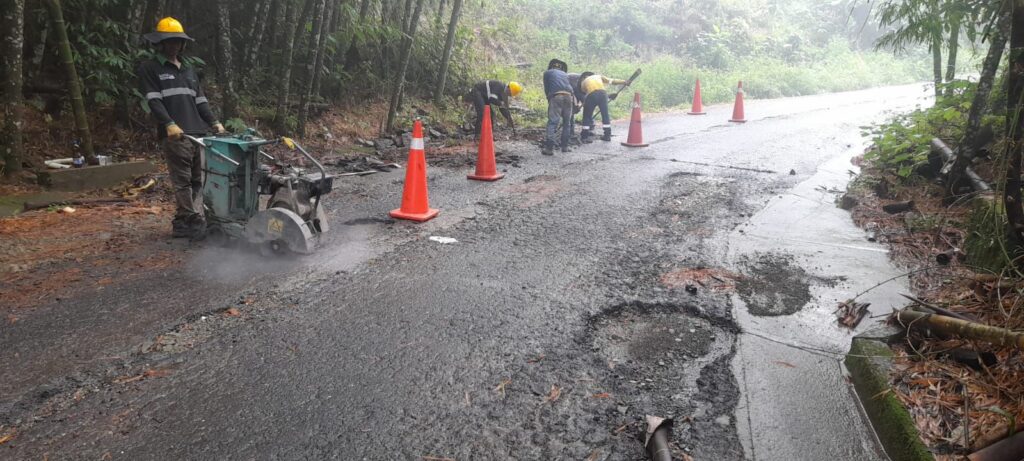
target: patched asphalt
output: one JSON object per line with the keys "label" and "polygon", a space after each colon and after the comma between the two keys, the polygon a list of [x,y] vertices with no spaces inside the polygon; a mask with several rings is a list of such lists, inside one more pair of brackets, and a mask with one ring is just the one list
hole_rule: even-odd
{"label": "patched asphalt", "polygon": [[[86,297],[55,301],[0,332],[0,362],[6,369],[0,395],[0,424],[17,429],[17,436],[0,449],[13,459],[68,458],[151,459],[563,459],[630,460],[643,458],[642,419],[647,414],[675,418],[673,449],[700,459],[758,459],[743,410],[750,395],[735,363],[750,313],[784,321],[811,308],[820,291],[843,288],[841,271],[814,272],[788,254],[766,250],[740,254],[730,248],[753,216],[815,174],[820,165],[850,152],[849,138],[859,125],[880,117],[894,99],[909,105],[917,86],[747,104],[750,122],[736,127],[725,122],[729,107],[713,107],[709,116],[657,115],[645,120],[645,137],[653,146],[639,151],[600,141],[562,155],[543,157],[529,143],[502,143],[498,148],[517,161],[499,165],[506,178],[494,184],[465,181],[469,169],[437,164],[428,169],[431,205],[442,210],[438,219],[422,224],[393,221],[385,213],[398,205],[404,171],[341,179],[328,199],[333,227],[316,256],[275,260],[229,249],[190,247],[185,265]],[[812,434],[821,440],[872,439],[862,424]],[[824,399],[853,399],[827,385]],[[829,329],[827,344],[843,341]],[[626,134],[622,124],[615,126],[620,142]]]}

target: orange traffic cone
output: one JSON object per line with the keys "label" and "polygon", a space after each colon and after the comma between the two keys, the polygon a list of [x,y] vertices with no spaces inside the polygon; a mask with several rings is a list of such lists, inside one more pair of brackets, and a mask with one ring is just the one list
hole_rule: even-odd
{"label": "orange traffic cone", "polygon": [[629,131],[627,141],[621,144],[628,147],[646,147],[650,144],[644,144],[642,138],[641,115],[640,93],[635,93]]}
{"label": "orange traffic cone", "polygon": [[743,96],[744,94],[742,81],[740,81],[738,86],[732,119],[728,120],[731,122],[740,123],[745,123],[746,121],[744,113],[744,100]]}
{"label": "orange traffic cone", "polygon": [[475,174],[468,175],[467,178],[472,180],[487,181],[495,181],[504,177],[504,174],[497,173],[492,132],[490,109],[489,105],[485,105],[481,125],[481,130],[478,151],[478,157]]}
{"label": "orange traffic cone", "polygon": [[694,96],[691,111],[687,113],[690,115],[705,115],[706,113],[703,108],[701,92],[701,87],[700,80],[697,78],[694,92]]}
{"label": "orange traffic cone", "polygon": [[439,210],[429,208],[423,133],[421,121],[415,120],[413,136],[411,141],[401,206],[400,208],[390,211],[390,216],[394,218],[423,222],[438,216]]}

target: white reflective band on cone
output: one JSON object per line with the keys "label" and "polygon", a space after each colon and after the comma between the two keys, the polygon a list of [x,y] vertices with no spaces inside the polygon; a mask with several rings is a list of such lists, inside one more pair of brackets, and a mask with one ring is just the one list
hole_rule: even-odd
{"label": "white reflective band on cone", "polygon": [[411,142],[410,147],[411,149],[418,150],[424,150],[424,140],[421,138],[414,138]]}

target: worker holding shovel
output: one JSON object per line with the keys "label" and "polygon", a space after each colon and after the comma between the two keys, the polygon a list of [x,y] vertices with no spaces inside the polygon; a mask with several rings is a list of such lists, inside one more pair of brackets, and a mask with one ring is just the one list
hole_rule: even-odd
{"label": "worker holding shovel", "polygon": [[600,140],[611,141],[611,119],[609,114],[608,103],[610,99],[604,85],[608,84],[617,85],[628,85],[630,81],[610,78],[587,71],[581,74],[579,81],[579,90],[584,96],[581,141],[587,143],[593,142],[594,114],[595,108],[600,110],[603,126],[603,134]]}

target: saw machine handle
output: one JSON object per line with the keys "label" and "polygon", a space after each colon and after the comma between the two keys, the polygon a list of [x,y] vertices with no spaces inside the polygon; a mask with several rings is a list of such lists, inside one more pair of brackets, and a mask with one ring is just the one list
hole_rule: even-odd
{"label": "saw machine handle", "polygon": [[280,141],[284,143],[288,147],[299,150],[301,154],[316,165],[321,174],[321,178],[327,178],[326,168],[315,158],[311,155],[300,145],[291,138],[284,137],[274,142]]}
{"label": "saw machine handle", "polygon": [[[207,152],[205,142],[205,138],[196,138],[190,135],[184,134],[183,137],[188,140],[192,142],[198,146],[205,152],[203,153]],[[214,150],[210,150],[209,152],[219,157],[223,160],[237,167],[240,163]]]}
{"label": "saw machine handle", "polygon": [[[287,146],[287,147],[299,150],[303,155],[305,157],[315,164],[319,170],[321,175],[321,180],[326,180],[327,176],[326,170],[322,164],[315,158],[311,155],[300,145],[292,139],[287,137],[283,137],[279,140]],[[310,221],[312,221],[316,218],[321,197],[320,191],[318,187],[317,193],[314,199]]]}

